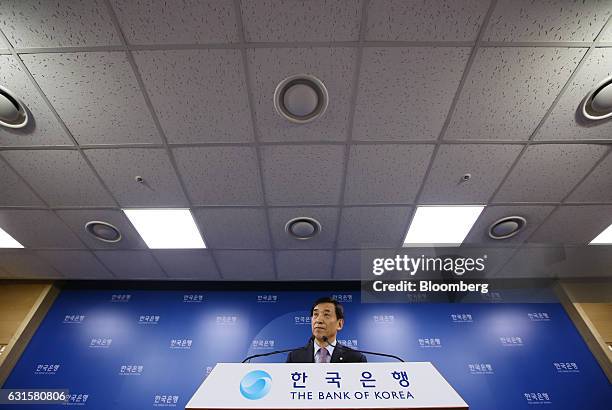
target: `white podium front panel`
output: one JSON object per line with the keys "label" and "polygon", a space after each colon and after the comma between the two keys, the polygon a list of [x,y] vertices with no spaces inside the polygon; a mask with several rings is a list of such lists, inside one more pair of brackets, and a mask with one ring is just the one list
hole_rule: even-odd
{"label": "white podium front panel", "polygon": [[323,408],[330,409],[363,408],[426,409],[468,409],[467,405],[430,362],[418,362],[398,363],[331,363],[327,364],[301,363],[292,364],[262,363],[243,364],[237,363],[219,363],[199,388],[189,402],[186,409],[248,409],[252,408],[283,409]]}

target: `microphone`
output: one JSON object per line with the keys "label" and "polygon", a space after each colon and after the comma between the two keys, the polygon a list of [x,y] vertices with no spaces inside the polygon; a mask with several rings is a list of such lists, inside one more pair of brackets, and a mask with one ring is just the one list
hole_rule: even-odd
{"label": "microphone", "polygon": [[[303,347],[301,345],[300,347],[288,349],[280,350],[265,353],[255,354],[247,357],[240,363],[244,363],[248,361],[250,362],[250,360],[255,358],[269,356],[284,353],[286,353]],[[312,335],[309,340],[307,344],[311,343],[314,339],[314,335]]]}
{"label": "microphone", "polygon": [[[393,358],[399,361],[404,362],[406,361],[404,360],[398,356],[390,354],[375,352],[368,351],[355,349],[351,349],[351,350],[362,353],[367,354]],[[324,342],[335,348],[338,343],[334,344],[329,343],[328,340],[329,340],[327,336],[323,336],[322,338]],[[344,347],[349,348],[341,344],[340,346]]]}

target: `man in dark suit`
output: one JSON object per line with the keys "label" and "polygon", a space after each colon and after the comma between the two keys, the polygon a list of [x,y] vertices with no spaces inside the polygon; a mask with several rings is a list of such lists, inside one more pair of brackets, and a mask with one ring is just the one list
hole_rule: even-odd
{"label": "man in dark suit", "polygon": [[344,322],[344,314],[342,305],[335,300],[329,297],[324,297],[315,301],[311,309],[311,319],[312,335],[308,343],[302,348],[291,351],[287,357],[287,363],[330,363],[367,362],[366,357],[361,353],[340,344],[336,342],[336,333],[343,328]]}

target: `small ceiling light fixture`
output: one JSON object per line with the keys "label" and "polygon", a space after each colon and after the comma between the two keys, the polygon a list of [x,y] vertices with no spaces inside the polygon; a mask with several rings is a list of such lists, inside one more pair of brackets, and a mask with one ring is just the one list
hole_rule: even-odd
{"label": "small ceiling light fixture", "polygon": [[1,228],[0,229],[0,248],[24,248],[24,246],[22,245],[9,234]]}
{"label": "small ceiling light fixture", "polygon": [[207,248],[200,234],[190,209],[123,209],[123,211],[139,234],[150,249],[186,249]]}
{"label": "small ceiling light fixture", "polygon": [[496,240],[508,239],[516,235],[525,227],[527,223],[526,219],[520,216],[509,216],[497,220],[490,225],[488,233],[489,237]]}
{"label": "small ceiling light fixture", "polygon": [[589,245],[612,245],[612,224],[611,224],[589,243]]}
{"label": "small ceiling light fixture", "polygon": [[294,123],[302,124],[310,122],[321,116],[327,109],[329,98],[327,90],[322,81],[312,75],[302,74],[290,76],[279,83],[274,93],[274,107],[279,114],[286,119]]}
{"label": "small ceiling light fixture", "polygon": [[288,234],[296,239],[303,240],[311,239],[318,234],[321,230],[321,224],[315,219],[307,217],[298,217],[300,218],[295,218],[288,221],[285,226],[285,230]]}
{"label": "small ceiling light fixture", "polygon": [[469,232],[484,208],[484,205],[457,205],[455,206],[419,206],[416,211],[404,240],[404,245],[412,246],[416,245],[421,246],[459,246],[463,241]]}
{"label": "small ceiling light fixture", "polygon": [[99,221],[90,221],[85,224],[85,230],[91,235],[98,240],[109,243],[116,243],[122,240],[122,236],[119,230],[113,225],[107,222]]}
{"label": "small ceiling light fixture", "polygon": [[6,127],[15,129],[25,127],[29,121],[28,113],[20,99],[16,97],[13,93],[0,85],[0,125]]}
{"label": "small ceiling light fixture", "polygon": [[612,77],[609,77],[597,85],[587,96],[584,100],[581,107],[581,111],[584,117],[591,120],[601,120],[612,117]]}

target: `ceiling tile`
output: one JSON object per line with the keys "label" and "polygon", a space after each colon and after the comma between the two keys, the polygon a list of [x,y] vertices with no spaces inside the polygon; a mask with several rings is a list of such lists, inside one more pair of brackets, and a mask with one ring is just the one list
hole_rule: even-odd
{"label": "ceiling tile", "polygon": [[200,44],[238,42],[237,25],[233,2],[225,0],[190,0],[182,1],[180,5],[164,0],[111,0],[114,9],[128,43],[133,44]]}
{"label": "ceiling tile", "polygon": [[490,2],[478,0],[444,0],[433,2],[426,2],[419,0],[385,0],[368,2],[368,21],[365,40],[408,41],[470,41],[475,40],[482,21]]}
{"label": "ceiling tile", "polygon": [[267,223],[265,209],[261,208],[254,209],[250,208],[243,208],[230,207],[226,208],[206,208],[198,209],[194,211],[195,216],[206,242],[207,247],[213,249],[270,249],[270,243]]}
{"label": "ceiling tile", "polygon": [[[352,48],[284,48],[268,49],[258,48],[248,50],[249,68],[249,77],[252,85],[255,115],[259,136],[262,141],[344,141],[347,137],[350,102],[355,65],[356,49]],[[307,124],[294,124],[281,117],[275,110],[273,102],[275,88],[284,78],[301,73],[313,74],[324,83],[328,91],[330,103],[325,113],[319,118]]]}
{"label": "ceiling tile", "polygon": [[[338,208],[327,207],[323,208],[307,207],[309,208],[270,208],[269,213],[274,245],[276,249],[316,249],[333,248],[337,228]],[[285,226],[289,220],[299,217],[307,217],[316,219],[321,225],[321,231],[314,237],[307,240],[296,239],[288,234],[285,229]]]}
{"label": "ceiling tile", "polygon": [[570,144],[545,144],[529,146],[494,198],[494,202],[543,202],[550,201],[557,202],[562,200],[569,192],[586,174],[604,154],[607,148],[602,145]]}
{"label": "ceiling tile", "polygon": [[52,112],[42,98],[30,79],[12,55],[2,55],[0,59],[0,84],[10,90],[17,97],[22,100],[29,112],[30,122],[23,129],[13,129],[0,127],[0,146],[59,145],[73,145],[72,141],[64,131]]}
{"label": "ceiling tile", "polygon": [[612,48],[595,48],[586,58],[584,62],[565,90],[563,94],[536,135],[535,139],[568,139],[572,140],[589,139],[612,139],[612,121],[604,121],[594,122],[583,119],[580,107],[584,98],[602,81],[612,75]]}
{"label": "ceiling tile", "polygon": [[587,49],[573,48],[532,48],[522,47],[500,48],[490,47],[479,49],[462,90],[445,136],[448,139],[480,139],[527,140],[530,136],[584,54]]}
{"label": "ceiling tile", "polygon": [[9,278],[18,279],[41,279],[62,278],[62,275],[58,272],[48,263],[33,252],[26,250],[2,250],[0,253],[0,266]]}
{"label": "ceiling tile", "polygon": [[3,175],[0,179],[0,206],[43,206],[43,204],[33,192],[19,176],[0,158],[0,175]]}
{"label": "ceiling tile", "polygon": [[290,251],[282,251],[276,252],[276,260],[279,280],[300,280],[323,279],[331,279],[331,275],[333,260],[333,251],[309,250],[294,250]]}
{"label": "ceiling tile", "polygon": [[84,248],[83,244],[77,238],[63,223],[53,212],[44,210],[9,210],[5,209],[0,211],[0,227],[12,236],[26,248]]}
{"label": "ceiling tile", "polygon": [[361,264],[362,250],[342,250],[336,252],[335,265],[333,271],[333,279],[338,280],[338,279],[347,280],[362,280],[361,269]]}
{"label": "ceiling tile", "polygon": [[261,148],[263,174],[267,201],[271,205],[284,205],[325,204],[336,205],[340,202],[341,178],[344,154],[344,147],[339,145],[301,146],[265,146]]}
{"label": "ceiling tile", "polygon": [[[60,210],[56,211],[57,214],[82,241],[91,249],[146,249],[146,245],[131,224],[123,212],[116,210],[90,209],[82,210]],[[96,239],[85,230],[85,224],[90,221],[100,221],[109,223],[116,227],[120,232],[122,236],[121,242],[116,243],[108,243]]]}
{"label": "ceiling tile", "polygon": [[102,262],[108,268],[114,273],[116,277],[123,279],[163,279],[167,277],[149,251],[96,251],[95,253]]}
{"label": "ceiling tile", "polygon": [[412,203],[415,199],[418,189],[422,182],[433,150],[433,145],[359,145],[351,147],[348,167],[346,184],[345,203],[350,204]]}
{"label": "ceiling tile", "polygon": [[263,204],[262,193],[255,149],[251,147],[190,147],[173,149],[180,175],[181,175],[193,205],[259,205]]}
{"label": "ceiling tile", "polygon": [[71,279],[114,279],[113,275],[99,262],[91,252],[87,251],[38,251],[37,254],[65,276]]}
{"label": "ceiling tile", "polygon": [[[103,149],[87,150],[86,154],[101,177],[121,206],[127,207],[148,206],[159,206],[176,207],[187,206],[187,202],[180,185],[176,174],[165,149],[132,148],[126,149]],[[136,182],[135,176],[140,176],[144,178],[142,183]]]}
{"label": "ceiling tile", "polygon": [[170,143],[225,142],[247,142],[253,140],[252,120],[249,106],[242,61],[239,50],[178,50],[174,51],[145,51],[133,53],[146,88],[161,124]]}
{"label": "ceiling tile", "polygon": [[[485,244],[490,246],[522,243],[532,234],[546,217],[554,210],[555,206],[496,206],[492,205],[485,208],[475,223],[463,243],[476,244]],[[489,228],[493,223],[502,218],[509,216],[519,216],[523,217],[527,220],[527,224],[518,234],[513,237],[502,240],[495,240],[490,238],[488,234]]]}
{"label": "ceiling tile", "polygon": [[612,156],[609,152],[606,157],[592,172],[567,199],[568,202],[612,202]]}
{"label": "ceiling tile", "polygon": [[612,266],[612,253],[609,246],[579,246],[575,247],[565,246],[563,247],[565,259],[556,265],[554,270],[558,277],[580,277],[584,278],[601,277],[605,277],[609,278],[610,274],[610,266]]}
{"label": "ceiling tile", "polygon": [[155,257],[170,278],[179,279],[204,280],[216,280],[220,279],[219,275],[209,251],[203,250],[180,250],[170,249],[168,250],[159,250],[153,251]]}
{"label": "ceiling tile", "polygon": [[[518,145],[485,144],[456,145],[442,145],[437,152],[432,168],[426,182],[420,198],[420,204],[486,204],[521,151],[522,147]],[[471,174],[471,178],[467,181],[463,181],[462,177],[467,173]]]}
{"label": "ceiling tile", "polygon": [[408,220],[411,215],[412,207],[396,206],[398,207],[352,207],[344,208],[342,212],[340,229],[337,247],[342,248],[400,247],[402,243],[408,226]]}
{"label": "ceiling tile", "polygon": [[581,41],[586,42],[593,41],[607,20],[611,10],[609,0],[591,1],[584,1],[550,0],[544,1],[522,0],[499,0],[490,18],[484,37],[485,41],[503,41],[520,42],[543,41]]}
{"label": "ceiling tile", "polygon": [[14,47],[22,48],[31,47],[63,47],[119,45],[121,40],[116,32],[104,0],[93,0],[62,2],[39,0],[8,0],[3,2],[0,12],[0,21],[2,21],[2,30]]}
{"label": "ceiling tile", "polygon": [[609,22],[601,35],[599,40],[603,42],[612,42],[612,23]]}
{"label": "ceiling tile", "polygon": [[73,206],[77,205],[106,206],[114,205],[114,203],[79,152],[75,150],[17,150],[15,151],[4,151],[2,154],[11,165],[36,191],[50,206]]}
{"label": "ceiling tile", "polygon": [[565,253],[563,248],[557,247],[524,246],[519,248],[512,258],[497,272],[493,275],[497,277],[517,279],[518,278],[553,278],[558,276],[558,268],[559,264],[563,264],[565,260]]}
{"label": "ceiling tile", "polygon": [[449,110],[470,53],[470,48],[440,48],[420,47],[406,48],[395,47],[391,48],[364,48],[354,119],[353,140],[432,140],[438,137]]}
{"label": "ceiling tile", "polygon": [[361,18],[361,0],[311,0],[306,2],[289,0],[241,0],[241,6],[246,42],[292,42],[315,41],[357,41],[359,36],[359,29]]}
{"label": "ceiling tile", "polygon": [[125,53],[121,52],[80,53],[34,54],[22,55],[22,59],[40,86],[76,139],[81,144],[160,143],[159,135],[145,102]]}
{"label": "ceiling tile", "polygon": [[224,280],[252,281],[253,280],[275,280],[272,252],[268,251],[248,250],[226,250],[224,251],[215,251],[214,253]]}
{"label": "ceiling tile", "polygon": [[528,242],[537,243],[587,244],[612,223],[612,205],[580,205],[578,206],[562,206],[555,211],[540,227],[529,240]]}

